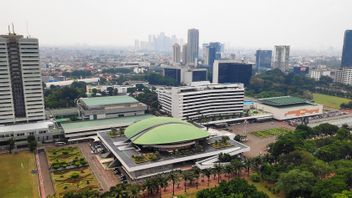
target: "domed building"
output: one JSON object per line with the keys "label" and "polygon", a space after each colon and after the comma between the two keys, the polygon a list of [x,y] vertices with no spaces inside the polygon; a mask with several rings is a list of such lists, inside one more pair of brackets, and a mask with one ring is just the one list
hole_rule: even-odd
{"label": "domed building", "polygon": [[181,148],[185,148],[195,144],[199,140],[201,140],[210,136],[207,131],[200,129],[191,124],[181,120],[175,118],[165,117],[154,117],[142,120],[135,123],[126,128],[124,134],[133,144],[141,146],[145,148],[148,147],[156,148],[160,150],[173,150]]}
{"label": "domed building", "polygon": [[[112,156],[113,159],[105,166],[108,168],[116,167],[120,169],[122,173],[132,180],[138,180],[142,179],[174,170],[179,170],[186,169],[193,166],[196,166],[202,169],[211,167],[217,162],[217,158],[220,153],[227,153],[231,155],[237,155],[241,153],[249,151],[249,147],[245,145],[235,141],[231,138],[227,137],[226,143],[222,146],[217,146],[225,136],[214,134],[210,135],[208,131],[198,126],[176,118],[166,117],[150,117],[130,124],[125,130],[123,134],[117,135],[112,134],[111,131],[103,131],[98,133],[98,138],[106,153],[99,154],[102,156]],[[104,162],[106,159],[102,159]]]}

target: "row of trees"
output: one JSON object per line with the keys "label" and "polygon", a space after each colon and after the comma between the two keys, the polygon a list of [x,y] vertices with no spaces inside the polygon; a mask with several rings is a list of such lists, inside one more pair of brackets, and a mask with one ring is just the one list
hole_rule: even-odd
{"label": "row of trees", "polygon": [[330,95],[334,95],[348,98],[352,98],[352,86],[340,84],[341,83],[333,83],[333,80],[330,78],[325,76],[321,77],[319,81],[316,81],[303,75],[297,75],[293,73],[286,74],[277,69],[261,73],[252,77],[250,84],[246,90],[246,94],[250,96],[254,96],[260,98],[277,96],[288,95],[303,97],[308,99],[312,99],[312,92],[316,92]]}

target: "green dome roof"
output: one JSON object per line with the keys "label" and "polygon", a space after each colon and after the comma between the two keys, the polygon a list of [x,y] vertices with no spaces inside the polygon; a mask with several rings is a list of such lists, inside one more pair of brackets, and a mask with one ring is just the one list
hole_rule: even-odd
{"label": "green dome roof", "polygon": [[205,138],[209,136],[208,132],[198,128],[191,124],[181,120],[175,118],[165,117],[154,117],[139,121],[133,124],[126,128],[125,132],[125,136],[131,140],[134,144],[147,145],[169,144],[190,141]]}

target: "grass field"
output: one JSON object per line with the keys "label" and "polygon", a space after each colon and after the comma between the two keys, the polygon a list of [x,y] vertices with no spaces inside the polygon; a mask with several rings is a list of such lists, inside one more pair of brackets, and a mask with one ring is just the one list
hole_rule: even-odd
{"label": "grass field", "polygon": [[253,132],[252,134],[258,137],[264,138],[272,136],[277,136],[291,132],[291,130],[283,128],[271,128],[273,129],[268,129],[266,130]]}
{"label": "grass field", "polygon": [[38,185],[38,178],[36,174],[31,173],[32,170],[36,169],[35,160],[34,154],[29,152],[20,152],[16,154],[0,154],[0,197],[9,198],[39,198]]}
{"label": "grass field", "polygon": [[274,194],[270,191],[268,190],[270,189],[266,188],[264,184],[260,182],[254,182],[249,179],[250,178],[245,178],[248,183],[254,185],[257,189],[259,191],[263,192],[269,196],[269,198],[277,198],[281,196],[277,195]]}
{"label": "grass field", "polygon": [[332,108],[335,109],[340,109],[340,105],[343,103],[346,103],[352,100],[349,99],[340,97],[326,95],[322,94],[314,93],[313,95],[313,99],[316,103],[324,105],[326,107]]}

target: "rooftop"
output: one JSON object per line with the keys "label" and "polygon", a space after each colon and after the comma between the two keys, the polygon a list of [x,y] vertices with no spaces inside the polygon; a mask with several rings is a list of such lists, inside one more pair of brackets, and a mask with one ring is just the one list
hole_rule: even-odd
{"label": "rooftop", "polygon": [[132,97],[125,95],[121,96],[107,96],[99,97],[83,98],[79,99],[82,101],[88,106],[99,106],[117,104],[136,103],[138,103],[138,101]]}
{"label": "rooftop", "polygon": [[104,128],[110,128],[129,125],[133,123],[144,119],[154,117],[151,115],[142,115],[140,116],[135,116],[123,117],[106,119],[94,120],[71,122],[62,123],[61,125],[64,130],[65,133],[70,133],[82,131],[94,130],[98,130]]}
{"label": "rooftop", "polygon": [[128,138],[135,144],[144,145],[153,145],[168,144],[185,142],[205,138],[209,136],[208,132],[198,128],[191,124],[181,120],[175,118],[165,117],[155,117],[147,119],[135,123],[126,128],[124,135]]}
{"label": "rooftop", "polygon": [[48,129],[49,127],[54,125],[54,123],[50,121],[40,121],[42,122],[28,123],[23,124],[7,125],[0,125],[0,133],[9,132],[14,132],[27,131],[40,130],[44,129]]}
{"label": "rooftop", "polygon": [[306,104],[311,104],[306,99],[290,96],[279,96],[281,97],[277,97],[267,98],[259,99],[260,102],[267,105],[272,106],[279,107],[295,105]]}

